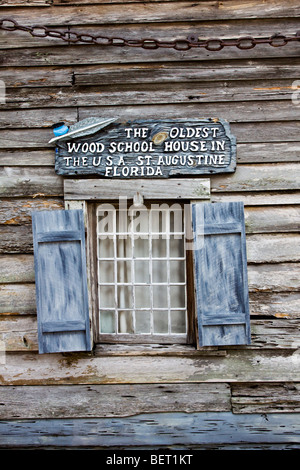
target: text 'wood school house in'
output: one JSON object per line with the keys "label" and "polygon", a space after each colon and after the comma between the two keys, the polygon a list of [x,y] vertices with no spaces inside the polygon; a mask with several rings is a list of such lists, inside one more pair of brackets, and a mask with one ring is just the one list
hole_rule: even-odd
{"label": "text 'wood school house in'", "polygon": [[300,317],[299,163],[300,159],[300,7],[298,1],[182,1],[30,0],[0,1],[0,404],[0,448],[34,449],[274,449],[299,449]]}

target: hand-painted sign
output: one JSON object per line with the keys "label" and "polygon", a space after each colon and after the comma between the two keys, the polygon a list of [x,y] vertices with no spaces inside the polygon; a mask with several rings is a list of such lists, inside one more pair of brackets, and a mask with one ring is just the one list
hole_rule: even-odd
{"label": "hand-painted sign", "polygon": [[97,175],[109,178],[159,178],[163,178],[182,175],[195,175],[234,172],[236,165],[236,140],[230,131],[229,125],[226,121],[219,119],[182,119],[172,120],[167,119],[161,122],[152,120],[139,120],[116,123],[114,119],[101,120],[93,118],[89,118],[74,125],[75,130],[70,128],[69,132],[51,140],[56,142],[56,152],[55,171],[61,175]]}

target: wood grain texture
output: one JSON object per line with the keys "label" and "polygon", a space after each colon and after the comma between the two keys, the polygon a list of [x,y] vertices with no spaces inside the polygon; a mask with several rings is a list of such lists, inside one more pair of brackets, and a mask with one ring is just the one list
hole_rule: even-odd
{"label": "wood grain texture", "polygon": [[1,401],[4,402],[0,413],[0,420],[11,419],[50,419],[54,417],[69,418],[123,417],[143,413],[167,412],[182,411],[188,413],[204,411],[230,411],[230,387],[226,384],[177,384],[153,385],[149,384],[129,385],[89,385],[53,386],[45,387],[29,386],[25,388],[9,386],[1,387]]}
{"label": "wood grain texture", "polygon": [[[156,449],[167,453],[170,448],[181,448],[188,455],[193,454],[193,449],[229,449],[277,449],[286,450],[299,448],[299,413],[277,415],[273,414],[234,415],[230,412],[204,412],[188,414],[172,412],[170,413],[160,413],[142,414],[132,417],[121,418],[81,419],[22,420],[2,421],[0,425],[0,432],[4,436],[1,446],[5,448],[8,444],[12,448],[35,448],[49,449],[53,448],[60,449],[68,448],[83,449],[88,447],[111,450],[124,449]],[[149,459],[149,453],[145,455]]]}
{"label": "wood grain texture", "polygon": [[251,342],[247,272],[246,241],[243,203],[235,202],[226,203],[202,204],[192,204],[192,218],[194,238],[194,270],[196,301],[196,307],[198,322],[199,346],[209,346],[247,344]]}
{"label": "wood grain texture", "polygon": [[243,413],[272,413],[299,412],[300,406],[299,383],[284,383],[280,384],[238,384],[233,384],[232,389],[232,408],[234,413],[242,414]]}
{"label": "wood grain texture", "polygon": [[22,225],[31,224],[31,215],[32,211],[37,210],[54,210],[63,209],[63,203],[62,199],[58,198],[37,198],[31,199],[11,199],[9,198],[0,200],[0,224],[11,225]]}
{"label": "wood grain texture", "polygon": [[32,224],[34,252],[36,299],[38,322],[39,353],[46,353],[76,351],[87,351],[91,350],[87,285],[85,238],[83,210],[66,211],[61,209],[54,211],[33,211],[32,216]]}
{"label": "wood grain texture", "polygon": [[[191,22],[207,20],[229,20],[238,19],[295,17],[299,11],[299,4],[294,0],[290,0],[283,5],[279,0],[270,0],[262,9],[258,0],[253,0],[245,4],[235,0],[230,0],[216,6],[215,2],[203,2],[199,3],[183,2],[176,2],[176,9],[172,2],[165,2],[161,8],[157,8],[156,4],[147,2],[134,4],[129,2],[125,9],[121,9],[117,4],[111,4],[89,5],[85,7],[64,5],[59,8],[59,14],[53,15],[51,8],[44,8],[42,9],[35,7],[30,8],[30,20],[28,16],[27,8],[19,8],[14,13],[15,19],[23,24],[44,24],[53,26],[58,25],[70,25],[97,24],[101,14],[101,23],[137,23],[160,22],[186,21]],[[5,6],[2,11],[4,15],[6,12]]]}
{"label": "wood grain texture", "polygon": [[[83,86],[77,87],[62,86],[58,87],[36,87],[33,93],[28,93],[27,88],[7,88],[5,109],[22,109],[48,107],[69,107],[76,106],[87,107],[96,106],[101,107],[105,106],[109,107],[120,106],[120,117],[124,117],[126,110],[125,106],[138,106],[140,107],[132,112],[144,111],[141,106],[160,105],[178,105],[183,104],[188,105],[229,101],[235,103],[256,101],[289,100],[290,107],[292,107],[291,99],[295,89],[290,79],[276,80],[267,80],[239,81],[229,81],[185,83],[177,83],[168,88],[163,84],[144,84],[128,85],[124,84],[112,87],[99,85],[88,87]],[[172,107],[165,109],[164,113],[169,112],[168,118],[172,118]],[[115,108],[111,117],[117,117]],[[206,117],[218,117],[217,115],[211,116],[211,111]],[[0,104],[0,109],[4,109],[4,104]],[[127,109],[127,117],[132,118]],[[108,112],[112,113],[113,109],[108,108]],[[147,116],[139,115],[139,119]],[[143,113],[152,111],[146,109]],[[295,109],[296,117],[299,113]],[[280,113],[277,118],[280,122]],[[21,60],[18,56],[17,63]],[[29,60],[34,61],[34,57]],[[158,117],[153,115],[149,117]]]}
{"label": "wood grain texture", "polygon": [[174,356],[170,357],[126,356],[108,356],[104,361],[102,357],[92,357],[92,353],[78,353],[42,355],[27,352],[15,354],[5,353],[5,364],[0,365],[0,385],[55,385],[72,383],[73,384],[108,384],[161,383],[236,382],[269,382],[300,381],[299,366],[299,353],[294,350],[289,351],[272,349],[268,351],[244,349],[241,345],[238,349],[233,349],[225,356],[208,356],[190,357]]}

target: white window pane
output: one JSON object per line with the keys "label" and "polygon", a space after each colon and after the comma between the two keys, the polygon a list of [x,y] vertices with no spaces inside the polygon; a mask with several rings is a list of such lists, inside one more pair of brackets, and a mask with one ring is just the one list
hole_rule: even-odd
{"label": "white window pane", "polygon": [[169,247],[170,252],[169,256],[172,258],[173,257],[184,257],[185,253],[184,252],[184,238],[181,236],[177,235],[171,235],[170,238],[169,242],[170,244],[170,249]]}
{"label": "white window pane", "polygon": [[132,290],[132,286],[118,286],[117,290],[117,294],[118,308],[124,309],[127,308],[132,308],[133,304]]}
{"label": "white window pane", "polygon": [[150,296],[150,287],[148,286],[135,286],[135,304],[136,308],[149,308],[151,307]]}
{"label": "white window pane", "polygon": [[185,306],[185,287],[183,286],[170,286],[170,296],[171,308],[184,308]]}
{"label": "white window pane", "polygon": [[186,333],[186,319],[185,310],[180,310],[176,311],[171,311],[171,332],[179,334],[180,333]]}
{"label": "white window pane", "polygon": [[136,320],[136,333],[139,334],[143,334],[150,333],[150,311],[137,311],[135,312]]}
{"label": "white window pane", "polygon": [[136,238],[134,241],[134,254],[135,258],[149,258],[149,242],[148,238]]}
{"label": "white window pane", "polygon": [[168,311],[166,310],[162,310],[160,311],[153,311],[153,325],[154,333],[168,334]]}
{"label": "white window pane", "polygon": [[175,283],[179,282],[181,283],[185,282],[185,264],[180,260],[170,260],[170,281],[171,283]]}
{"label": "white window pane", "polygon": [[100,283],[112,283],[115,281],[114,276],[114,262],[112,261],[102,261],[100,262],[99,263],[99,279]]}
{"label": "white window pane", "polygon": [[149,261],[147,260],[135,260],[134,263],[135,283],[149,283],[150,281],[150,268]]}
{"label": "white window pane", "polygon": [[115,333],[115,312],[113,311],[101,311],[100,314],[100,332],[103,333]]}
{"label": "white window pane", "polygon": [[168,287],[163,285],[155,286],[154,284],[153,289],[153,306],[156,308],[167,308],[168,306]]}
{"label": "white window pane", "polygon": [[171,206],[170,211],[170,232],[182,232],[184,231],[184,227],[183,212],[179,204],[175,204]]}
{"label": "white window pane", "polygon": [[115,306],[115,300],[114,296],[115,292],[114,286],[103,286],[101,285],[99,289],[99,294],[100,308],[111,308]]}
{"label": "white window pane", "polygon": [[166,240],[161,237],[157,238],[154,235],[152,238],[152,258],[157,258],[166,257],[167,255],[167,244]]}
{"label": "white window pane", "polygon": [[121,333],[125,333],[129,334],[130,333],[134,333],[133,326],[133,319],[132,312],[130,311],[119,311],[118,314],[118,332]]}
{"label": "white window pane", "polygon": [[98,254],[100,258],[113,258],[114,256],[114,241],[112,237],[107,237],[105,238],[99,238],[98,243]]}
{"label": "white window pane", "polygon": [[168,280],[168,275],[167,264],[165,260],[153,260],[152,263],[152,279],[153,283],[166,283]]}
{"label": "white window pane", "polygon": [[130,283],[131,281],[131,261],[117,261],[117,282],[120,283]]}
{"label": "white window pane", "polygon": [[116,239],[116,252],[117,258],[131,258],[132,256],[132,245],[131,238],[128,236],[125,238],[121,236],[117,236]]}

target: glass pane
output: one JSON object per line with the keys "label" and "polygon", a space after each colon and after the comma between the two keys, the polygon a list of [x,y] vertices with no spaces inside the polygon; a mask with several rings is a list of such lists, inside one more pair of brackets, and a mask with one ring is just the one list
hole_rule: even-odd
{"label": "glass pane", "polygon": [[173,283],[181,282],[185,282],[185,265],[182,260],[170,260],[170,282]]}
{"label": "glass pane", "polygon": [[186,333],[186,327],[185,310],[180,310],[178,311],[171,311],[171,332],[174,333]]}
{"label": "glass pane", "polygon": [[184,240],[183,236],[175,235],[171,235],[169,240],[170,246],[169,251],[170,249],[170,257],[184,257]]}
{"label": "glass pane", "polygon": [[110,308],[115,306],[114,291],[114,286],[101,286],[99,287],[100,307],[103,308]]}
{"label": "glass pane", "polygon": [[170,296],[171,308],[184,308],[185,306],[185,286],[170,286]]}
{"label": "glass pane", "polygon": [[160,209],[162,210],[156,210],[152,209],[151,212],[151,222],[152,232],[155,233],[161,233],[165,234],[168,230],[169,222],[169,217],[168,210],[165,210],[168,206],[167,204],[163,204],[165,205],[165,209],[162,208]]}
{"label": "glass pane", "polygon": [[110,238],[99,238],[98,245],[98,254],[100,258],[113,258],[114,256],[114,241],[112,237],[108,237]]}
{"label": "glass pane", "polygon": [[168,311],[162,311],[164,310],[160,311],[153,311],[153,319],[154,333],[161,333],[163,334],[168,333]]}
{"label": "glass pane", "polygon": [[119,311],[118,314],[118,332],[121,333],[133,333],[133,323],[132,312],[130,311]]}
{"label": "glass pane", "polygon": [[122,283],[130,283],[131,281],[131,261],[118,261],[117,264],[117,282]]}
{"label": "glass pane", "polygon": [[117,214],[116,221],[116,232],[119,233],[127,233],[129,229],[130,219],[129,215],[127,210],[118,210],[116,216]]}
{"label": "glass pane", "polygon": [[134,261],[135,277],[135,283],[149,283],[150,281],[149,265],[149,261],[137,260]]}
{"label": "glass pane", "polygon": [[151,307],[150,296],[150,290],[149,286],[135,286],[135,306],[138,308],[149,308]]}
{"label": "glass pane", "polygon": [[117,292],[118,308],[132,308],[133,304],[132,290],[132,286],[118,286]]}
{"label": "glass pane", "polygon": [[167,255],[167,249],[166,240],[160,237],[161,238],[156,238],[154,235],[152,238],[152,258],[157,258],[166,257]]}
{"label": "glass pane", "polygon": [[135,312],[136,318],[136,332],[137,334],[146,333],[150,333],[150,311],[137,311]]}
{"label": "glass pane", "polygon": [[98,210],[98,233],[114,233],[115,231],[115,227],[116,211],[114,207],[110,204],[103,204]]}
{"label": "glass pane", "polygon": [[115,333],[115,312],[113,311],[101,311],[100,314],[100,332],[103,333]]}
{"label": "glass pane", "polygon": [[117,258],[131,258],[132,256],[132,245],[131,238],[128,236],[125,238],[121,236],[117,236],[116,241],[116,245],[117,245],[116,249],[117,253]]}
{"label": "glass pane", "polygon": [[154,284],[153,289],[153,306],[156,308],[167,308],[168,306],[168,295],[167,286],[162,286],[164,285],[155,286]]}
{"label": "glass pane", "polygon": [[114,262],[112,261],[102,261],[100,262],[99,263],[99,279],[100,283],[112,283],[115,281],[114,276]]}
{"label": "glass pane", "polygon": [[149,242],[148,238],[136,238],[134,241],[134,254],[135,258],[149,258]]}
{"label": "glass pane", "polygon": [[152,279],[153,283],[166,283],[168,280],[167,263],[164,259],[163,261],[157,260],[153,260],[152,263]]}
{"label": "glass pane", "polygon": [[184,227],[183,212],[181,208],[178,204],[174,204],[174,205],[170,207],[170,232],[182,232],[184,231]]}

